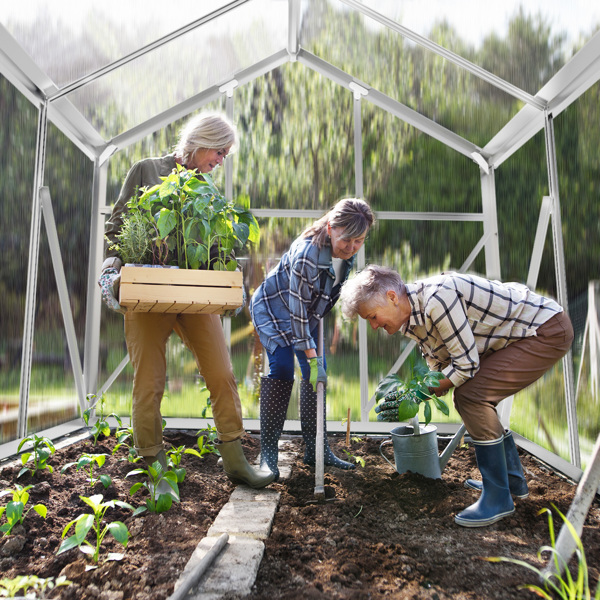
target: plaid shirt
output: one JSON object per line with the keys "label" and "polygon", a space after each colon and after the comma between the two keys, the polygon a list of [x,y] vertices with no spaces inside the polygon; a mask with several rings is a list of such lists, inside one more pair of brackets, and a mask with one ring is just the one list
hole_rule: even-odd
{"label": "plaid shirt", "polygon": [[536,329],[556,314],[562,312],[562,308],[553,300],[534,293],[522,284],[492,281],[476,276],[449,272],[406,285],[408,299],[412,307],[411,316],[400,332],[417,341],[431,370],[441,371],[456,387],[475,376],[480,366],[480,359],[520,339],[536,335]]}
{"label": "plaid shirt", "polygon": [[297,351],[317,348],[311,334],[321,318],[329,312],[339,297],[341,286],[345,281],[354,263],[354,257],[343,261],[340,284],[334,286],[335,274],[332,264],[331,247],[327,245],[320,249],[312,243],[312,238],[304,238],[300,237],[293,242],[289,250],[284,254],[276,267],[272,269],[252,297],[250,308],[253,322],[262,344],[271,353],[279,346],[283,347],[293,345]]}

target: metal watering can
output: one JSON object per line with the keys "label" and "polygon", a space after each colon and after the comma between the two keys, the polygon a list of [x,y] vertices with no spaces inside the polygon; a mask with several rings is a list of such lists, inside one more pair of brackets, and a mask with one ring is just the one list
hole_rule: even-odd
{"label": "metal watering can", "polygon": [[[390,431],[391,439],[383,441],[380,446],[380,454],[400,474],[409,471],[421,474],[432,479],[441,479],[441,473],[453,452],[459,443],[466,430],[463,423],[444,450],[441,455],[438,455],[437,427],[430,424],[425,426],[420,426],[420,435],[414,435],[414,428],[410,426],[398,426]],[[383,454],[383,447],[393,443],[395,465]]]}

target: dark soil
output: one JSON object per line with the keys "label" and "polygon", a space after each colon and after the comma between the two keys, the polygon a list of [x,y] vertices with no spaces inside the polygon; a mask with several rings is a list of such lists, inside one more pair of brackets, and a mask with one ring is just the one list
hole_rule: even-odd
{"label": "dark soil", "polygon": [[[548,518],[537,513],[553,504],[566,515],[577,487],[529,455],[521,455],[530,487],[530,497],[517,502],[516,514],[487,528],[467,529],[454,525],[453,516],[476,499],[477,494],[462,487],[465,478],[479,476],[472,446],[457,449],[444,470],[442,480],[432,480],[410,472],[399,476],[379,455],[380,438],[363,438],[363,442],[352,442],[351,454],[364,458],[366,465],[349,472],[326,468],[325,481],[328,500],[319,504],[314,501],[314,470],[297,461],[288,480],[270,486],[281,492],[281,501],[253,591],[245,600],[424,598],[468,600],[534,598],[533,592],[518,589],[524,583],[538,583],[529,570],[512,564],[486,562],[483,557],[510,556],[541,567],[546,561],[536,559],[539,547],[549,543]],[[15,480],[21,464],[10,463],[0,471],[0,490],[34,483],[29,504],[42,503],[49,509],[45,520],[32,511],[25,517],[23,530],[0,540],[0,574],[5,577],[30,574],[46,577],[66,574],[73,585],[55,590],[50,597],[66,600],[158,600],[168,598],[175,582],[196,547],[234,488],[216,464],[216,455],[182,458],[188,474],[180,487],[182,502],[161,515],[147,513],[132,519],[130,511],[118,508],[108,509],[106,520],[124,520],[132,534],[122,562],[101,562],[108,552],[120,552],[123,548],[108,535],[98,568],[86,570],[91,560],[76,549],[56,556],[64,526],[88,508],[79,497],[102,493],[105,499],[126,500],[136,507],[145,504],[145,490],[130,497],[127,492],[137,478],[124,478],[136,466],[111,456],[97,474],[110,473],[113,483],[106,491],[99,482],[92,490],[83,471],[72,469],[60,476],[60,466],[76,460],[83,452],[111,454],[115,441],[110,437],[93,446],[90,439],[57,451],[50,461],[56,472],[39,474],[33,482],[29,474]],[[596,497],[588,516],[582,536],[594,589],[600,573],[600,506]],[[164,437],[171,445],[193,447],[197,438],[184,432],[170,432]],[[259,440],[250,435],[244,438],[245,454],[251,459],[258,453]],[[337,454],[343,457],[343,440],[329,439]],[[287,443],[301,455],[301,442],[295,437]],[[555,516],[556,532],[560,527],[560,518]],[[3,506],[11,497],[0,498]]]}

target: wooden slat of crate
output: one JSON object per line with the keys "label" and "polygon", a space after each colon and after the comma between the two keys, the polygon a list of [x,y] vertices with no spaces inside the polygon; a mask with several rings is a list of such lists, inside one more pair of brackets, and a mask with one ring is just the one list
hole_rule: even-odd
{"label": "wooden slat of crate", "polygon": [[226,310],[234,309],[242,305],[243,301],[242,283],[243,277],[241,272],[232,272],[153,268],[145,267],[123,267],[121,271],[120,305],[137,312],[164,312],[194,314],[199,313],[221,313]]}

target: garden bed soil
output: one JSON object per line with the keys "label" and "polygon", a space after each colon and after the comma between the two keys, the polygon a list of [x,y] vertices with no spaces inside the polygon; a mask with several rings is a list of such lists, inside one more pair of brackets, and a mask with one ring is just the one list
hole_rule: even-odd
{"label": "garden bed soil", "polygon": [[[577,487],[526,453],[521,456],[529,483],[530,497],[518,502],[515,514],[487,528],[467,529],[454,525],[453,516],[477,498],[477,494],[462,487],[465,478],[479,476],[472,446],[458,447],[438,481],[410,473],[399,475],[379,455],[380,438],[366,438],[351,444],[350,453],[365,460],[365,466],[349,471],[325,468],[326,502],[315,503],[313,469],[301,464],[302,441],[293,437],[286,443],[299,454],[289,479],[269,486],[281,492],[281,500],[253,590],[246,600],[306,599],[353,600],[388,598],[476,600],[534,598],[533,592],[518,589],[524,583],[538,583],[529,570],[512,564],[486,562],[484,557],[511,556],[541,567],[545,562],[536,558],[539,547],[549,543],[548,518],[537,513],[553,504],[564,513],[568,511]],[[56,556],[64,526],[87,509],[79,497],[102,493],[105,499],[121,499],[137,506],[143,505],[145,491],[129,497],[129,487],[140,478],[124,478],[134,465],[111,456],[98,472],[110,474],[114,482],[106,491],[99,482],[92,491],[84,473],[71,467],[66,475],[60,475],[60,466],[76,460],[83,452],[111,454],[115,442],[113,437],[100,440],[95,448],[90,439],[58,450],[50,461],[56,470],[33,478],[28,474],[16,480],[20,465],[12,463],[0,470],[0,490],[35,483],[29,504],[42,503],[49,509],[45,521],[32,510],[24,520],[24,531],[0,540],[0,572],[4,578],[34,574],[44,578],[66,574],[73,585],[55,590],[50,597],[66,600],[159,600],[167,598],[195,548],[234,489],[217,465],[216,455],[206,455],[201,459],[186,454],[182,460],[188,475],[180,486],[181,502],[162,515],[145,513],[133,519],[129,511],[114,507],[106,513],[107,520],[124,520],[132,534],[123,561],[101,563],[106,551],[119,552],[123,548],[108,535],[98,568],[86,571],[89,559],[76,549]],[[600,561],[600,506],[596,497],[587,518],[582,536],[594,588],[598,581]],[[185,432],[167,432],[165,440],[175,446],[193,447],[197,438]],[[250,435],[243,439],[247,457],[254,458],[259,451],[259,439]],[[344,456],[344,439],[329,437],[336,454]],[[11,498],[1,498],[2,506]],[[561,526],[556,516],[556,531]]]}

